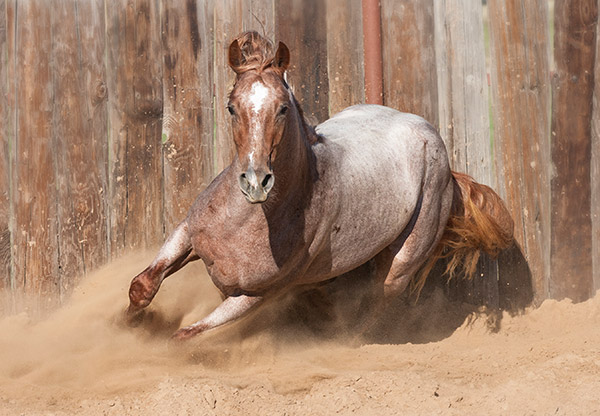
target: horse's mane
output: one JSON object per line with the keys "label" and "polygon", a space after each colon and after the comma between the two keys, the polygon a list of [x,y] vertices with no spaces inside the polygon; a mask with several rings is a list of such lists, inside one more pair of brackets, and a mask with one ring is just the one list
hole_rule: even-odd
{"label": "horse's mane", "polygon": [[241,63],[233,69],[237,74],[241,74],[251,70],[254,70],[260,72],[272,66],[275,56],[272,43],[267,39],[255,31],[245,31],[233,40],[237,41],[242,53],[243,58]]}
{"label": "horse's mane", "polygon": [[308,142],[310,145],[314,144],[318,141],[319,137],[316,132],[315,125],[306,118],[303,111],[296,98],[292,92],[292,97],[296,108],[300,116],[301,124],[301,128],[303,129]]}

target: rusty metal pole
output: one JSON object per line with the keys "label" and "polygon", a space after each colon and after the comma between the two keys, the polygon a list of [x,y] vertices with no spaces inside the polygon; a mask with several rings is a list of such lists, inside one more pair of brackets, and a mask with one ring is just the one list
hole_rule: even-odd
{"label": "rusty metal pole", "polygon": [[366,103],[375,104],[383,104],[383,72],[382,53],[380,0],[362,0],[364,60],[365,94]]}

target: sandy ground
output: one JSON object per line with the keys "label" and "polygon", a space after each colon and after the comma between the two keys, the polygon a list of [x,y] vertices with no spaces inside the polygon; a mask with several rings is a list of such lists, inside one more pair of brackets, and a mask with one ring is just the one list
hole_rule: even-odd
{"label": "sandy ground", "polygon": [[165,282],[142,326],[134,329],[122,325],[121,314],[127,303],[126,291],[130,278],[146,266],[147,255],[131,255],[87,277],[64,307],[41,320],[34,320],[26,313],[0,318],[0,415],[331,415],[335,414],[394,415],[587,415],[600,414],[600,296],[574,306],[570,301],[547,301],[540,307],[516,316],[487,314],[467,305],[449,302],[438,288],[423,295],[418,304],[402,299],[382,316],[379,327],[363,340],[352,335],[352,323],[339,320],[360,312],[360,301],[352,290],[334,292],[332,305],[316,308],[318,301],[307,297],[281,300],[256,316],[180,346],[167,342],[170,333],[181,324],[189,324],[204,315],[220,301],[201,265],[192,265]]}

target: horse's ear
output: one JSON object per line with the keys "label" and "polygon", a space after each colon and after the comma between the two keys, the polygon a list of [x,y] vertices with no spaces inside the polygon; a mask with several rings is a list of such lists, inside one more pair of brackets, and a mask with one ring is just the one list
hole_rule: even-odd
{"label": "horse's ear", "polygon": [[237,39],[234,39],[230,45],[228,51],[228,62],[233,71],[239,74],[240,67],[243,65],[244,61],[243,55]]}
{"label": "horse's ear", "polygon": [[290,60],[290,53],[288,48],[283,42],[279,42],[278,46],[273,63],[273,67],[281,71],[282,76],[286,70],[289,64]]}

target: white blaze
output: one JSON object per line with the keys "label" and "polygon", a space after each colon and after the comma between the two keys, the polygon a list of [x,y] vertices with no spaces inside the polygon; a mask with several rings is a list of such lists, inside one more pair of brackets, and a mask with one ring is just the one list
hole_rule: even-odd
{"label": "white blaze", "polygon": [[252,86],[250,93],[249,99],[253,109],[254,113],[258,113],[261,109],[264,103],[269,91],[260,81],[256,81]]}
{"label": "white blaze", "polygon": [[249,134],[251,138],[251,142],[252,150],[249,155],[249,166],[255,169],[255,162],[254,158],[257,147],[260,148],[263,138],[263,128],[262,117],[258,116],[261,110],[267,101],[267,98],[270,92],[268,88],[261,82],[257,80],[252,85],[248,99],[253,116],[250,121],[250,129]]}

